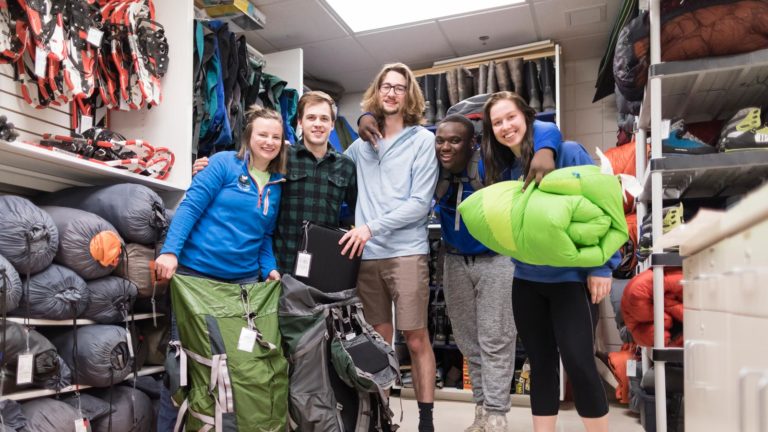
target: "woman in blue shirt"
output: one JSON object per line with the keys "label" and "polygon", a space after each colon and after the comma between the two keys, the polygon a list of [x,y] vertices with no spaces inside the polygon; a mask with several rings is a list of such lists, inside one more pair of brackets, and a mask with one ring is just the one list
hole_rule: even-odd
{"label": "woman in blue shirt", "polygon": [[230,282],[238,281],[277,280],[279,276],[272,248],[272,234],[275,227],[286,160],[286,149],[283,144],[282,119],[278,112],[255,106],[249,114],[249,119],[243,136],[248,137],[239,151],[220,152],[210,158],[208,168],[195,176],[185,197],[176,212],[160,255],[156,261],[157,278],[170,279],[179,267],[207,277]]}
{"label": "woman in blue shirt", "polygon": [[[594,331],[597,314],[597,304],[610,292],[612,268],[619,262],[617,253],[607,264],[597,268],[561,268],[528,264],[515,260],[515,273],[512,286],[512,301],[514,321],[531,363],[531,405],[535,432],[554,432],[559,406],[559,379],[557,373],[560,355],[567,374],[573,385],[575,405],[588,432],[608,431],[607,400],[594,360]],[[516,180],[524,178],[529,172],[533,153],[533,125],[535,113],[521,97],[511,92],[498,92],[489,98],[484,107],[482,146],[485,166],[486,184],[506,178]],[[587,152],[577,143],[563,141],[557,154],[556,168],[594,163]]]}

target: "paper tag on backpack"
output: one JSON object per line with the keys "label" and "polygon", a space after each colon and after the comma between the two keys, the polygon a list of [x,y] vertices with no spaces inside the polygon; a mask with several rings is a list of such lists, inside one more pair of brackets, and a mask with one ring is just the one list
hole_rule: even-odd
{"label": "paper tag on backpack", "polygon": [[238,350],[246,352],[252,352],[256,342],[257,336],[257,332],[253,330],[246,328],[242,328],[238,344]]}
{"label": "paper tag on backpack", "polygon": [[310,267],[311,266],[312,254],[307,252],[299,252],[297,256],[297,261],[296,265],[295,276],[300,277],[309,277]]}
{"label": "paper tag on backpack", "polygon": [[633,359],[629,359],[626,364],[627,370],[627,376],[630,377],[635,377],[636,375],[637,361]]}
{"label": "paper tag on backpack", "polygon": [[94,27],[91,27],[88,32],[87,38],[87,42],[96,47],[100,47],[103,35],[102,31]]}
{"label": "paper tag on backpack", "polygon": [[126,338],[129,351],[130,358],[134,358],[134,350],[132,341],[132,337],[130,331],[126,331]]}
{"label": "paper tag on backpack", "polygon": [[16,381],[18,385],[24,384],[28,384],[32,383],[33,379],[34,357],[34,353],[27,353],[18,355],[17,372],[16,377]]}
{"label": "paper tag on backpack", "polygon": [[79,418],[74,420],[75,430],[75,432],[90,432],[91,430],[90,425],[87,419],[83,418]]}

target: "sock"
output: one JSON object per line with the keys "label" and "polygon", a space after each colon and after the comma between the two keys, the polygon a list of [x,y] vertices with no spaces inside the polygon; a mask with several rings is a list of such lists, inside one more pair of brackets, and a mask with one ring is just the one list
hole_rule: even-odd
{"label": "sock", "polygon": [[419,410],[419,421],[418,432],[434,432],[433,417],[433,411],[434,403],[417,402]]}

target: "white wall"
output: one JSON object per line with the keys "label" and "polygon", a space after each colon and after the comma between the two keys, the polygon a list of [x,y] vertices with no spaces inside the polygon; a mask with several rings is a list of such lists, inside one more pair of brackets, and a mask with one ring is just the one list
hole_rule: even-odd
{"label": "white wall", "polygon": [[561,127],[564,138],[579,142],[594,156],[594,151],[597,146],[605,150],[616,145],[617,113],[614,96],[607,97],[593,104],[592,100],[595,93],[595,86],[600,58],[590,59],[564,63],[564,68],[561,106],[563,110]]}
{"label": "white wall", "polygon": [[356,121],[362,112],[360,105],[363,95],[363,91],[358,93],[345,93],[339,103],[338,110],[338,115],[344,116],[354,129],[356,126]]}

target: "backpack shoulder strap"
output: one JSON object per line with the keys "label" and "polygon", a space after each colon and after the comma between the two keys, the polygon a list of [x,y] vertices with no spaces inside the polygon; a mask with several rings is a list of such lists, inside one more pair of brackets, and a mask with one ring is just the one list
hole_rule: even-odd
{"label": "backpack shoulder strap", "polygon": [[438,182],[436,186],[435,193],[436,202],[438,203],[447,193],[449,189],[451,182],[451,173],[447,170],[441,167],[440,168],[440,174]]}
{"label": "backpack shoulder strap", "polygon": [[479,165],[481,158],[481,153],[480,149],[476,149],[473,153],[467,168],[467,174],[469,182],[475,191],[482,189],[484,185],[479,175]]}

